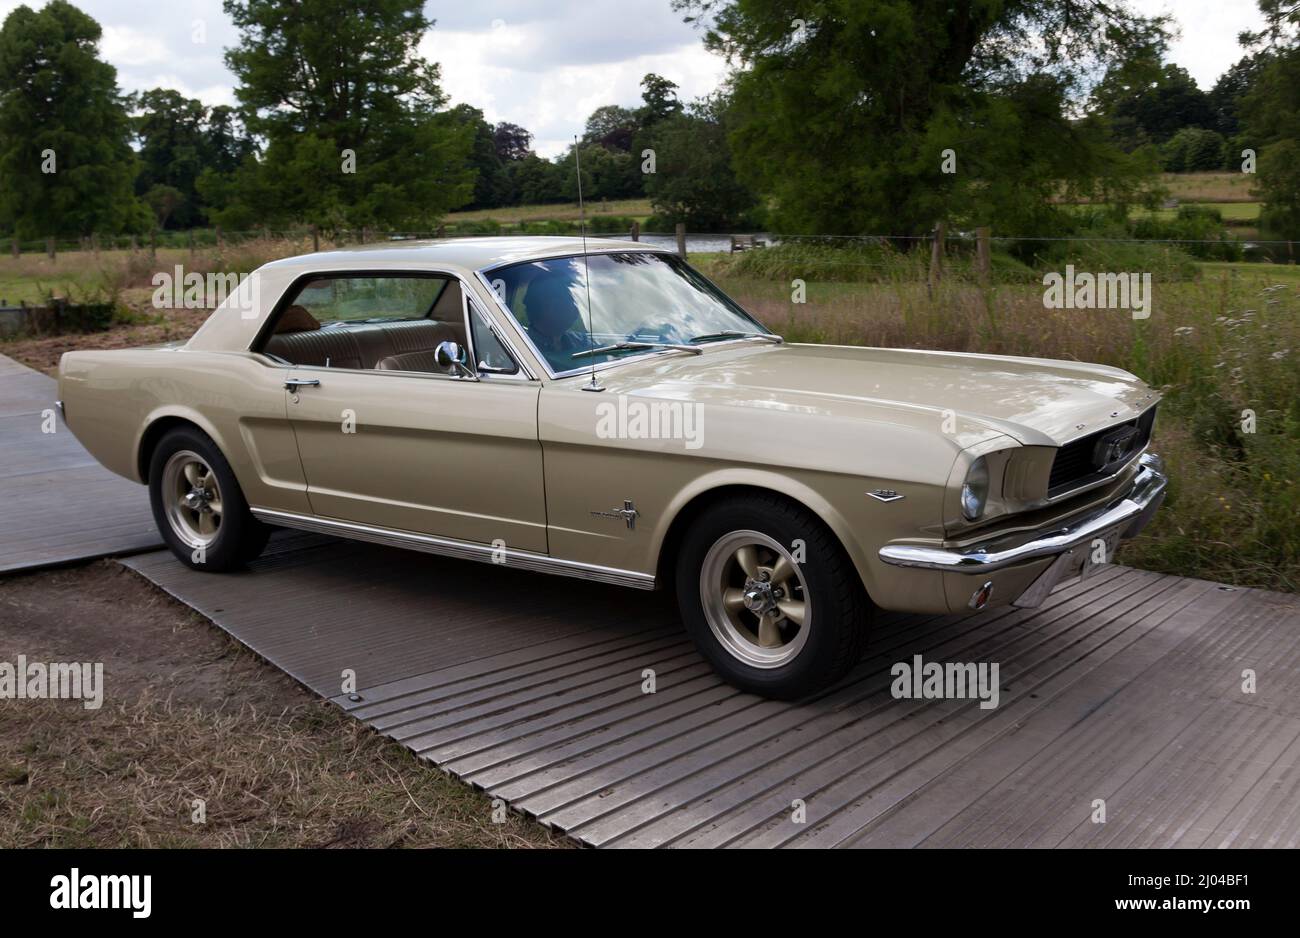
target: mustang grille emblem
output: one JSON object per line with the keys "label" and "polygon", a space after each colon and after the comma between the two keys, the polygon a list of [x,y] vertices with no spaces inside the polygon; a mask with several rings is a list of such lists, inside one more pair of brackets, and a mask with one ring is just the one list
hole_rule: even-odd
{"label": "mustang grille emblem", "polygon": [[1141,435],[1140,430],[1134,426],[1127,426],[1099,438],[1093,453],[1093,464],[1098,471],[1104,472],[1116,467],[1131,455]]}
{"label": "mustang grille emblem", "polygon": [[629,530],[634,530],[636,518],[640,515],[638,511],[631,500],[625,500],[622,508],[615,509],[607,511],[592,511],[591,515],[597,517],[621,519],[625,521]]}

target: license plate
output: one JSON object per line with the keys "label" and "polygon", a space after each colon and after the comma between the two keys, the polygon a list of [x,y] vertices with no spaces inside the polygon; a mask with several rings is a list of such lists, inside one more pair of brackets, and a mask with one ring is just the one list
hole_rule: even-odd
{"label": "license plate", "polygon": [[1122,526],[1117,526],[1099,534],[1090,541],[1075,548],[1073,552],[1077,557],[1077,570],[1067,572],[1063,580],[1077,575],[1081,579],[1086,579],[1100,563],[1113,563],[1122,531]]}

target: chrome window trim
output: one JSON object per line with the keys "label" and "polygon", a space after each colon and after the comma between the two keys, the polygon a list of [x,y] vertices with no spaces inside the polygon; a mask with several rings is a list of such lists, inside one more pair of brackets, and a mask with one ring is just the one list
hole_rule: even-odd
{"label": "chrome window trim", "polygon": [[[275,367],[331,373],[368,374],[376,375],[383,374],[405,377],[438,378],[475,383],[486,378],[496,381],[536,381],[537,377],[506,336],[497,335],[520,368],[521,374],[511,375],[477,375],[477,359],[474,353],[469,309],[472,301],[471,283],[458,272],[436,266],[419,268],[365,269],[355,268],[323,269],[297,276],[280,297],[267,321],[250,342],[246,352],[272,361]],[[254,347],[265,343],[274,333],[266,332],[272,320],[281,315],[293,288],[317,278],[339,279],[368,277],[379,278],[387,274],[402,277],[439,276],[456,281],[460,286],[462,298],[462,318],[471,357],[475,363],[476,377],[471,378],[460,374],[335,367],[315,365],[282,364],[275,362],[264,352]],[[420,320],[394,319],[403,322]]]}
{"label": "chrome window trim", "polygon": [[[268,524],[332,535],[461,559],[500,564],[500,550],[490,545],[295,513],[252,507],[251,514]],[[529,551],[505,548],[505,565],[529,571],[574,577],[595,582],[648,590],[656,588],[655,577],[649,574],[560,559]]]}
{"label": "chrome window trim", "polygon": [[[492,297],[497,309],[517,336],[526,344],[538,363],[551,379],[564,379],[599,372],[631,362],[640,361],[671,353],[674,349],[652,349],[638,354],[625,356],[593,364],[588,364],[561,372],[554,371],[545,355],[540,352],[500,295],[492,286],[488,276],[493,270],[525,263],[533,263],[582,256],[582,254],[564,253],[521,261],[507,261],[493,264],[475,271],[475,275],[483,287]],[[587,252],[590,254],[622,254],[647,253],[676,256],[675,252],[667,249],[649,247],[641,250],[629,250],[625,248],[612,248]],[[733,345],[753,340],[742,336],[738,338],[706,343],[705,348]],[[771,331],[748,312],[740,307],[747,317],[763,331]],[[721,292],[712,281],[707,281]]]}

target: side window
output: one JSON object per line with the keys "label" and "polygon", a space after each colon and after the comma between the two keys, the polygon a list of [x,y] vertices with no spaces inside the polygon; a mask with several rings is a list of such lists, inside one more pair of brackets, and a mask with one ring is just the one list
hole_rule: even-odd
{"label": "side window", "polygon": [[443,274],[346,275],[333,273],[307,279],[297,287],[282,310],[261,351],[293,365],[302,366],[434,374],[447,374],[437,363],[435,351],[442,342],[454,342],[464,349],[468,348],[462,290],[458,279]]}
{"label": "side window", "polygon": [[519,373],[519,367],[497,336],[495,331],[478,309],[471,304],[470,309],[470,318],[474,348],[477,359],[477,370],[481,373],[507,375],[513,375]]}

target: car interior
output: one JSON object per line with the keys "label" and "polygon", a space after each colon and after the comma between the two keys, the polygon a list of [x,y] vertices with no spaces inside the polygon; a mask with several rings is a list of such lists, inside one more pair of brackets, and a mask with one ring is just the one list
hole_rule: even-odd
{"label": "car interior", "polygon": [[285,308],[261,350],[267,354],[296,365],[369,370],[444,373],[435,361],[435,349],[444,341],[456,342],[463,350],[468,348],[460,283],[454,279],[438,280],[436,299],[420,319],[404,315],[376,315],[369,309],[364,320],[328,320],[326,304],[312,302],[312,295],[321,293],[321,284],[334,281],[312,281],[300,289],[293,303]]}

